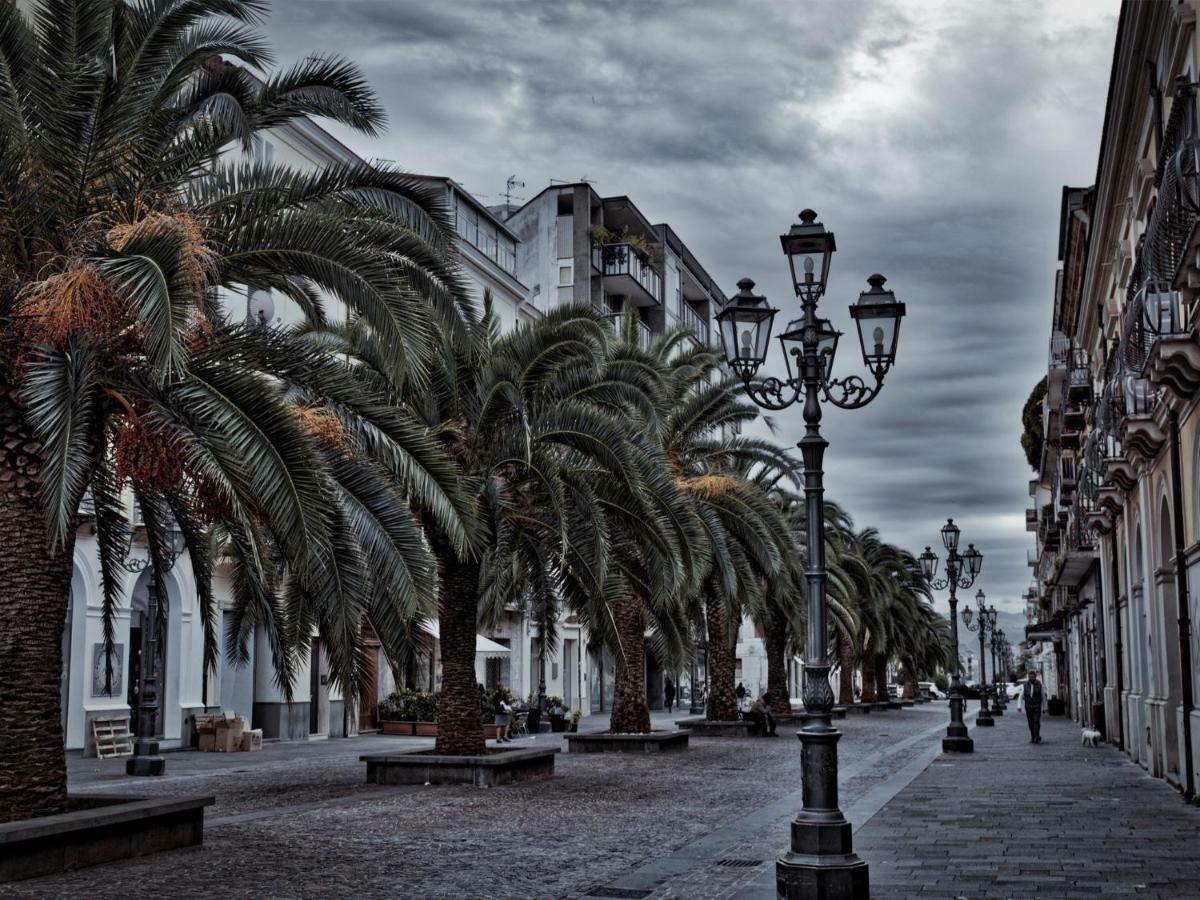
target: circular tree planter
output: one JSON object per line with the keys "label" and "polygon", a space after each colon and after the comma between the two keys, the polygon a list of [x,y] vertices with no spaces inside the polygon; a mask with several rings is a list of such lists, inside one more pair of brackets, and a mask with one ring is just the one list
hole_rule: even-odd
{"label": "circular tree planter", "polygon": [[609,732],[591,732],[566,734],[568,752],[575,753],[617,752],[638,753],[657,753],[687,750],[690,730],[677,729],[670,731],[653,731],[647,734],[616,734]]}
{"label": "circular tree planter", "polygon": [[439,756],[429,750],[363,755],[359,760],[367,763],[367,782],[388,785],[462,784],[489,787],[551,777],[554,771],[554,756],[561,751],[559,747],[494,750],[478,756]]}
{"label": "circular tree planter", "polygon": [[204,809],[214,803],[213,797],[171,798],[148,798],[114,795],[80,795],[68,798],[69,811],[62,814],[0,824],[0,883],[60,873],[103,863],[142,856],[161,851],[200,845],[203,840]]}

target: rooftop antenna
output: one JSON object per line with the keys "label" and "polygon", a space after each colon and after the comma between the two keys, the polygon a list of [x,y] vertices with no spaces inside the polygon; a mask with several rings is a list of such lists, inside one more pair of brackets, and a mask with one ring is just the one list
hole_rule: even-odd
{"label": "rooftop antenna", "polygon": [[[508,176],[506,183],[505,190],[502,195],[504,198],[505,206],[510,206],[513,198],[512,194],[515,188],[525,188],[525,183],[517,178],[515,174]],[[520,200],[521,198],[515,198]]]}

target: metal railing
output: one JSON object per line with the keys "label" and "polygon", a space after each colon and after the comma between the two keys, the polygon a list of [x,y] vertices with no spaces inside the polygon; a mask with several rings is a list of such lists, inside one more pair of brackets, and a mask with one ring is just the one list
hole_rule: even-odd
{"label": "metal railing", "polygon": [[1053,368],[1061,368],[1067,365],[1070,349],[1070,341],[1062,331],[1054,330],[1051,336],[1049,346],[1049,366]]}
{"label": "metal railing", "polygon": [[655,269],[639,255],[632,245],[625,243],[617,244],[597,245],[593,246],[593,266],[605,276],[628,276],[642,286],[657,302],[661,298],[661,278]]}
{"label": "metal railing", "polygon": [[700,342],[706,346],[709,342],[709,324],[699,313],[683,302],[680,309],[680,320],[682,325],[692,331]]}

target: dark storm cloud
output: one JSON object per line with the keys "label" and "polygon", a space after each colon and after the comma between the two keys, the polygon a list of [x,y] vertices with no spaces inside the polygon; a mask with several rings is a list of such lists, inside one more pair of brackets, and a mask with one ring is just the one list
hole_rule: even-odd
{"label": "dark storm cloud", "polygon": [[[628,194],[653,221],[669,221],[727,293],[744,273],[787,311],[789,287],[777,237],[804,205],[817,209],[840,243],[825,313],[843,328],[852,327],[845,310],[873,271],[882,271],[910,311],[902,327],[900,359],[879,400],[857,413],[827,408],[827,487],[857,520],[916,552],[933,542],[945,517],[952,515],[987,556],[981,585],[998,606],[1015,610],[1029,580],[1023,515],[1030,473],[1018,444],[1020,405],[1045,368],[1061,185],[1090,183],[1094,172],[1116,16],[1116,1],[991,4],[870,2],[780,3],[769,0],[579,2],[470,0],[278,0],[269,27],[283,63],[310,51],[344,55],[360,63],[390,112],[391,132],[378,142],[342,135],[365,155],[392,159],[407,169],[451,175],[488,202],[498,202],[507,175],[517,174],[530,197],[552,179],[590,177],[602,194]],[[839,373],[858,372],[857,338],[848,332],[839,351]],[[777,439],[791,443],[802,433],[798,413],[776,414]]]}

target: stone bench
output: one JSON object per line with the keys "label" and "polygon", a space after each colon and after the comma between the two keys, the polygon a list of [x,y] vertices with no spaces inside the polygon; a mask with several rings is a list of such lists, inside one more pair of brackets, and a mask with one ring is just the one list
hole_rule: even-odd
{"label": "stone bench", "polygon": [[569,753],[617,752],[657,753],[687,750],[690,730],[678,729],[670,731],[653,731],[648,734],[614,734],[606,731],[596,732],[565,734]]}
{"label": "stone bench", "polygon": [[200,845],[203,840],[204,809],[214,803],[213,797],[169,798],[150,798],[113,795],[69,796],[67,813],[0,824],[0,883],[60,873],[107,862],[132,858],[167,850]]}
{"label": "stone bench", "polygon": [[758,723],[744,720],[728,721],[711,721],[704,719],[688,719],[676,721],[677,727],[688,730],[694,735],[702,737],[756,737],[761,735],[761,729]]}
{"label": "stone bench", "polygon": [[464,784],[482,787],[491,787],[550,777],[554,774],[554,758],[562,748],[554,746],[498,750],[475,756],[439,756],[428,750],[362,755],[359,760],[367,763],[367,782],[384,785],[433,784]]}

